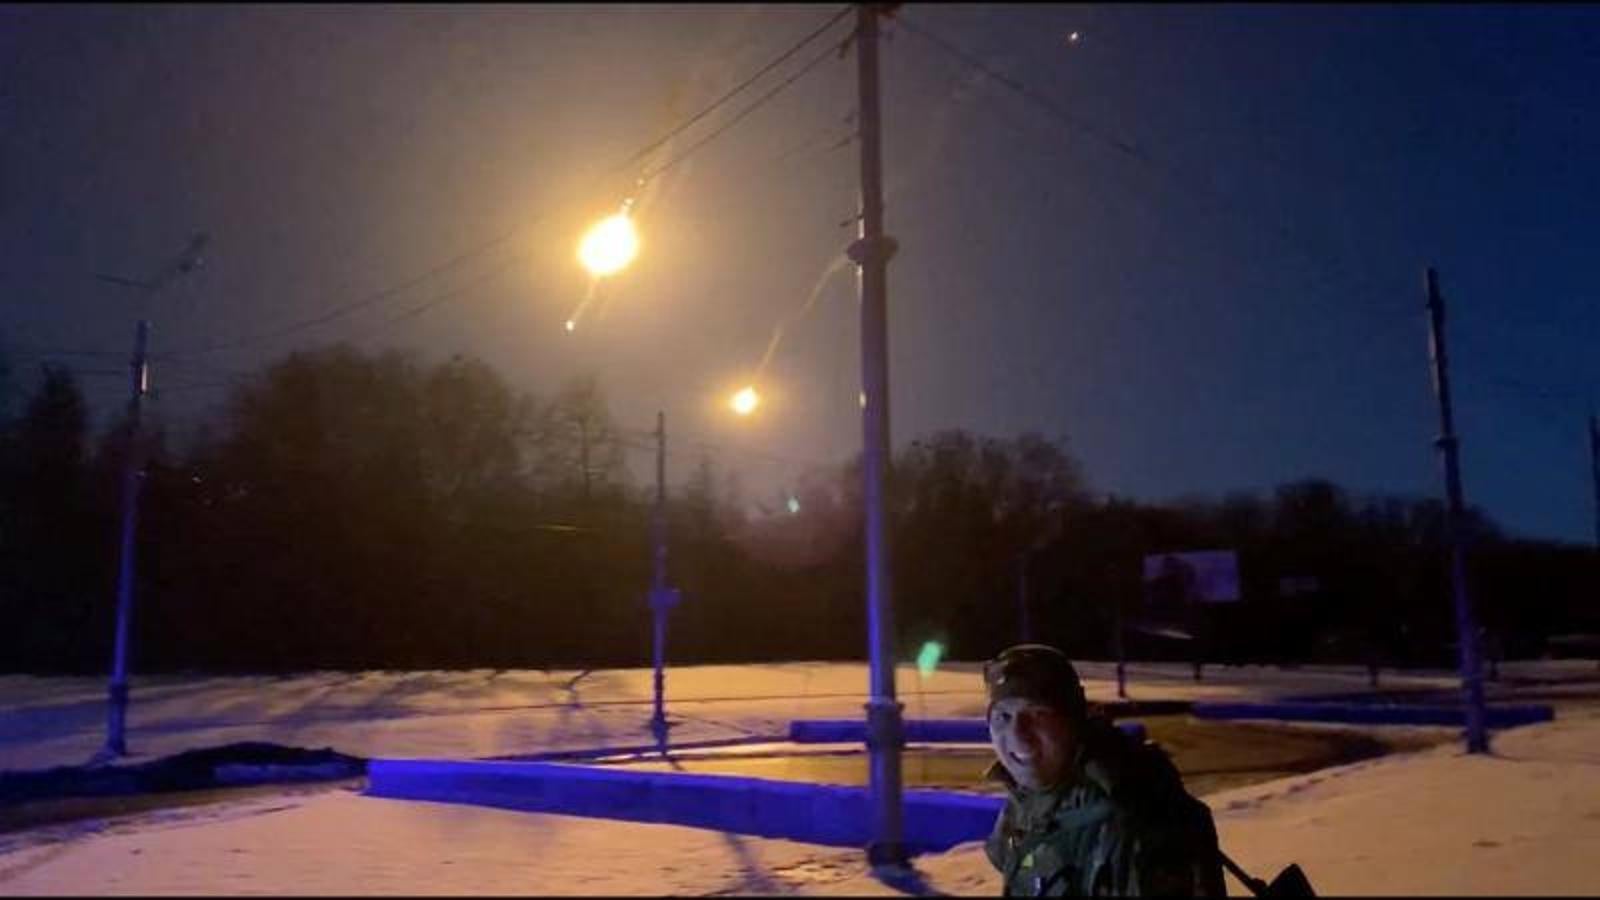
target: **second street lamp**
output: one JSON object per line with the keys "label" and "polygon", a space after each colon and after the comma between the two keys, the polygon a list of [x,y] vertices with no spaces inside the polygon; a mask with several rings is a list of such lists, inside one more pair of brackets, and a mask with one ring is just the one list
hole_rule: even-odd
{"label": "second street lamp", "polygon": [[[656,443],[656,491],[652,519],[652,577],[646,600],[652,616],[653,709],[649,724],[660,753],[666,753],[669,726],[664,709],[666,616],[680,600],[680,592],[668,586],[664,473],[665,465],[665,431],[664,412],[658,412],[654,436]],[[596,278],[609,276],[627,267],[637,255],[639,244],[637,232],[629,215],[632,200],[625,202],[621,211],[600,221],[591,227],[580,242],[577,253],[579,261]],[[574,331],[575,321],[569,318],[565,324],[567,332]]]}
{"label": "second street lamp", "polygon": [[650,727],[660,752],[665,755],[668,741],[668,724],[664,710],[664,667],[667,612],[679,602],[680,592],[667,586],[667,557],[664,473],[665,461],[665,435],[664,412],[658,411],[656,430],[656,494],[652,526],[653,536],[653,576],[647,602],[652,612],[653,633],[654,704]]}

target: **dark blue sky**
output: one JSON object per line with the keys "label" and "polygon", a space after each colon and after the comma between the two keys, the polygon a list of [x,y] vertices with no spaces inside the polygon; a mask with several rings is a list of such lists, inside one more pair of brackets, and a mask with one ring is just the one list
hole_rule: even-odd
{"label": "dark blue sky", "polygon": [[[955,425],[998,436],[1031,429],[1067,438],[1095,489],[1159,500],[1325,476],[1360,492],[1439,493],[1422,289],[1424,267],[1438,267],[1447,301],[1467,497],[1518,534],[1584,541],[1593,533],[1584,420],[1596,381],[1600,318],[1590,286],[1600,205],[1600,9],[1582,6],[906,6],[905,17],[967,50],[1093,129],[1073,127],[904,29],[884,45],[886,223],[903,248],[890,266],[892,425],[897,442]],[[846,268],[825,279],[815,305],[789,326],[762,379],[771,402],[756,421],[735,421],[720,404],[756,367],[777,323],[795,315],[849,239],[856,198],[856,148],[833,148],[855,103],[853,57],[829,61],[647,186],[639,201],[645,252],[568,334],[561,327],[589,286],[572,253],[583,227],[621,202],[631,177],[599,177],[825,21],[836,6],[284,6],[5,6],[0,15],[0,341],[29,380],[40,350],[125,349],[140,310],[153,320],[159,409],[175,422],[193,422],[222,392],[207,385],[299,347],[340,340],[482,356],[518,385],[547,394],[572,375],[597,372],[624,422],[644,430],[663,407],[675,440],[674,480],[705,450],[742,469],[756,494],[781,490],[811,461],[839,460],[859,446],[854,279]],[[214,235],[206,268],[148,303],[92,279],[93,271],[140,275],[161,265],[199,228]],[[318,326],[204,355],[184,351],[265,334],[410,279],[519,227],[512,239],[439,275]],[[813,54],[811,49],[645,161],[672,159]],[[126,389],[117,377],[85,376],[102,414]],[[393,317],[464,285],[462,292],[400,322]],[[82,369],[114,370],[122,359],[72,358]],[[1143,159],[1118,151],[1105,134],[1135,144]]]}

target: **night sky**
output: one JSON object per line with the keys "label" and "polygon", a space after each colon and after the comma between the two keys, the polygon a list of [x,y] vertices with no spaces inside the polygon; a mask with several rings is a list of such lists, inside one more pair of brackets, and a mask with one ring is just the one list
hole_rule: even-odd
{"label": "night sky", "polygon": [[[1581,6],[905,6],[903,16],[1044,99],[1054,113],[904,27],[888,25],[882,56],[887,225],[902,247],[889,268],[894,443],[953,426],[1002,437],[1030,429],[1067,440],[1095,490],[1157,501],[1325,476],[1357,493],[1440,494],[1422,287],[1425,266],[1437,267],[1446,299],[1465,493],[1516,535],[1584,541],[1594,533],[1585,420],[1600,373],[1594,267],[1600,207],[1600,8]],[[102,423],[127,391],[121,370],[140,314],[153,321],[153,409],[181,431],[222,398],[227,380],[293,350],[341,341],[483,357],[517,386],[550,395],[566,378],[596,372],[621,423],[644,431],[666,410],[675,482],[704,454],[739,470],[756,499],[779,495],[812,463],[840,461],[860,447],[858,332],[853,268],[834,264],[854,235],[857,177],[854,55],[831,56],[722,134],[646,181],[635,206],[645,248],[634,267],[601,285],[574,333],[562,328],[591,287],[573,252],[586,225],[618,208],[639,175],[671,162],[848,32],[849,16],[754,86],[629,168],[625,161],[821,25],[841,6],[62,6],[0,6],[0,344],[30,388],[43,358],[73,363]],[[153,298],[95,280],[94,273],[147,277],[203,229],[212,236],[205,267]],[[729,414],[726,396],[754,374],[777,325],[790,322],[760,381],[768,402],[751,421]],[[283,331],[358,302],[352,313]]]}

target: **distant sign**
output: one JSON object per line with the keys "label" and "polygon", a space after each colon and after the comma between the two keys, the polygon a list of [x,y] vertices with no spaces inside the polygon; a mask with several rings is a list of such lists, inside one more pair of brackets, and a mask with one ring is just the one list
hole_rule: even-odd
{"label": "distant sign", "polygon": [[1315,576],[1288,576],[1279,579],[1279,593],[1281,597],[1293,597],[1317,593],[1321,588],[1319,579]]}
{"label": "distant sign", "polygon": [[1153,605],[1164,606],[1196,602],[1207,603],[1237,602],[1240,598],[1237,556],[1234,551],[1195,551],[1150,555],[1143,559],[1143,578]]}
{"label": "distant sign", "polygon": [[659,588],[652,587],[647,593],[647,601],[652,608],[665,610],[670,609],[678,605],[682,598],[681,591],[676,588]]}

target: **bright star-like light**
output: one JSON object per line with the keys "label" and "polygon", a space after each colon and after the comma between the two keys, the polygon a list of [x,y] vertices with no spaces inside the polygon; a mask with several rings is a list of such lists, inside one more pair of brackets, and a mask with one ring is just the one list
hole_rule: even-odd
{"label": "bright star-like light", "polygon": [[798,514],[800,510],[800,503],[796,497],[791,496],[787,499],[786,506],[790,514]]}
{"label": "bright star-like light", "polygon": [[731,408],[739,415],[746,416],[752,413],[760,403],[760,396],[752,386],[747,386],[734,394],[730,402]]}
{"label": "bright star-like light", "polygon": [[638,234],[626,211],[609,216],[590,228],[580,243],[578,250],[579,261],[597,278],[611,275],[626,267],[637,255],[639,247]]}

